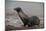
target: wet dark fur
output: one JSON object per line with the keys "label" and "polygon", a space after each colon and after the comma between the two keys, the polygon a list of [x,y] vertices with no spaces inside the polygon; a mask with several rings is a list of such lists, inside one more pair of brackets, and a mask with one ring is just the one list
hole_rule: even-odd
{"label": "wet dark fur", "polygon": [[[15,11],[17,11],[18,14],[20,18],[20,17],[24,24],[24,26],[28,25],[28,27],[33,26],[33,25],[39,25],[40,22],[40,19],[37,16],[33,16],[29,18],[26,14],[23,13],[22,9],[20,7],[14,8]],[[24,19],[23,17],[21,17],[21,15],[19,13],[21,12],[21,13],[23,13],[23,15],[25,15]],[[27,16],[27,17],[26,17]]]}
{"label": "wet dark fur", "polygon": [[33,16],[28,19],[29,20],[28,25],[28,26],[32,26],[37,25],[39,26],[40,22],[40,20],[37,16]]}

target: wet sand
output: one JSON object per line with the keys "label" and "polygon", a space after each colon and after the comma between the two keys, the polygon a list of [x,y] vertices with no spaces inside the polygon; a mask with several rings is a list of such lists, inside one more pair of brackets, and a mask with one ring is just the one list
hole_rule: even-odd
{"label": "wet sand", "polygon": [[22,30],[33,29],[43,29],[44,27],[43,21],[40,21],[40,27],[36,26],[29,27],[25,27],[22,25],[18,25],[14,27],[15,26],[9,26],[11,25],[6,26],[6,31],[15,30]]}

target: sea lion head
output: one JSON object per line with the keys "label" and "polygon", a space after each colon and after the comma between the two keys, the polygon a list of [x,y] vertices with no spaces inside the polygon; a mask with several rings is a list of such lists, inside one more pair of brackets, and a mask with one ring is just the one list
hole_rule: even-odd
{"label": "sea lion head", "polygon": [[13,9],[18,12],[22,11],[23,10],[19,7],[17,7]]}

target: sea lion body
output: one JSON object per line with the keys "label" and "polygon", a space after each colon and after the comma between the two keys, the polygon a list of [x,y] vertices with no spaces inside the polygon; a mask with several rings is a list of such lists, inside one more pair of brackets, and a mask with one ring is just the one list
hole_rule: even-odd
{"label": "sea lion body", "polygon": [[18,7],[13,10],[16,10],[20,18],[24,24],[24,26],[28,25],[28,27],[32,26],[33,25],[39,25],[40,21],[40,20],[37,16],[33,16],[29,18],[22,10],[20,7]]}
{"label": "sea lion body", "polygon": [[39,25],[40,24],[40,20],[37,16],[33,16],[29,18],[29,20],[28,25],[32,26],[36,25]]}

